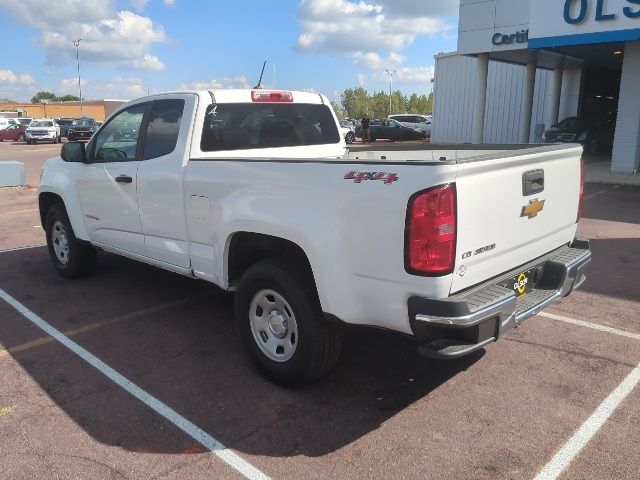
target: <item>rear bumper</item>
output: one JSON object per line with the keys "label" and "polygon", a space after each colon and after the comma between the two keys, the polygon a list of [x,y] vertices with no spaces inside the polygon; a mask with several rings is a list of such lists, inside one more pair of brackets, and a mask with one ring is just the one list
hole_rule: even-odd
{"label": "rear bumper", "polygon": [[[442,359],[453,359],[469,354],[498,339],[503,333],[539,312],[552,302],[568,295],[586,280],[585,272],[591,259],[591,254],[588,241],[576,239],[572,245],[563,247],[521,267],[462,293],[443,299],[431,299],[417,296],[411,297],[408,301],[409,318],[414,336],[420,342],[419,351],[425,356]],[[534,268],[537,274],[533,290],[523,297],[517,298],[514,291],[503,286],[505,280],[519,273]]]}

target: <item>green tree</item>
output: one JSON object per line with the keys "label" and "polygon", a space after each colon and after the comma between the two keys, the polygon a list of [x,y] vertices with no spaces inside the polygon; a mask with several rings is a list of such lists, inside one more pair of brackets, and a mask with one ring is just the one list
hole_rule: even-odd
{"label": "green tree", "polygon": [[330,101],[331,105],[339,120],[342,120],[348,117],[347,112],[341,105],[333,101]]}
{"label": "green tree", "polygon": [[389,112],[389,97],[387,93],[383,91],[378,91],[380,92],[375,92],[371,98],[371,103],[370,103],[372,114],[371,112],[372,118],[386,118]]}
{"label": "green tree", "polygon": [[53,93],[48,91],[39,91],[31,98],[31,103],[41,103],[43,99],[49,102],[74,101],[78,101],[81,99],[74,95],[66,95],[59,97]]}
{"label": "green tree", "polygon": [[341,105],[346,112],[349,118],[362,118],[365,114],[372,115],[369,105],[370,101],[368,92],[363,87],[358,87],[353,89],[347,89],[341,93]]}
{"label": "green tree", "polygon": [[74,101],[78,101],[81,99],[77,96],[73,95],[65,95],[61,97],[57,97],[57,101],[63,102]]}
{"label": "green tree", "polygon": [[52,101],[50,102],[56,101],[57,98],[55,94],[51,92],[45,91],[39,91],[32,97],[31,102],[34,103],[39,103],[43,100]]}

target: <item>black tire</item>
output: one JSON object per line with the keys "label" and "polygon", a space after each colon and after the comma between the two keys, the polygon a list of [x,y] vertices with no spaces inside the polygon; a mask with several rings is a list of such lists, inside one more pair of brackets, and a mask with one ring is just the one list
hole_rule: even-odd
{"label": "black tire", "polygon": [[57,137],[56,136],[53,140],[53,144],[58,144],[59,138]]}
{"label": "black tire", "polygon": [[345,137],[345,140],[347,144],[352,144],[355,140],[355,136],[353,132],[348,132]]}
{"label": "black tire", "polygon": [[[97,257],[97,252],[91,245],[76,238],[69,220],[66,210],[62,204],[56,204],[51,207],[46,214],[45,225],[46,238],[50,257],[58,273],[62,276],[69,279],[79,278],[88,275],[94,271]],[[61,241],[59,236],[61,230],[65,237],[68,248],[66,251],[61,253],[63,259],[66,258],[66,264],[58,255],[55,249],[59,246]],[[54,238],[54,228],[57,233],[58,238]]]}
{"label": "black tire", "polygon": [[[338,360],[341,350],[343,338],[342,324],[327,322],[323,316],[311,274],[282,258],[275,258],[259,262],[248,269],[240,280],[235,297],[235,317],[237,330],[255,364],[269,379],[283,386],[298,386],[311,384],[328,373]],[[252,328],[251,318],[252,302],[268,289],[281,296],[290,307],[289,322],[293,321],[297,331],[294,354],[284,361],[276,361],[269,357],[258,344]],[[255,334],[261,338],[272,327],[265,327],[263,332]],[[256,307],[263,312],[261,316],[267,314],[260,306]],[[274,309],[270,313],[279,311]]]}

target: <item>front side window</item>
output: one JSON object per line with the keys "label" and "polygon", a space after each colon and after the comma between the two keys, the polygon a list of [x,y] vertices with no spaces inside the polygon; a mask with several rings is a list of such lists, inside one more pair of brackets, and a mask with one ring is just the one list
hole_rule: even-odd
{"label": "front side window", "polygon": [[201,142],[201,151],[213,151],[300,146],[311,145],[334,144],[341,140],[333,115],[327,105],[303,104],[280,104],[232,103],[211,105],[207,109]]}
{"label": "front side window", "polygon": [[156,100],[150,113],[144,148],[144,159],[151,159],[170,154],[174,151],[177,143],[181,121],[184,109],[185,101],[181,99]]}
{"label": "front side window", "polygon": [[121,112],[112,119],[99,133],[95,139],[95,151],[94,162],[114,162],[136,160],[138,139],[147,104],[135,106]]}

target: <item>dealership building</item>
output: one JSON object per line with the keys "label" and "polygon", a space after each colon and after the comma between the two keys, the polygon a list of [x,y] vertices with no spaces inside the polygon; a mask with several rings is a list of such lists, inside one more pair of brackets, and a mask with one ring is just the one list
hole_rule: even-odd
{"label": "dealership building", "polygon": [[541,141],[543,132],[563,119],[574,116],[596,119],[600,129],[608,129],[612,137],[612,172],[637,172],[640,164],[640,0],[461,0],[457,52],[436,56],[436,71],[434,83],[434,116],[432,140],[442,142],[501,143],[525,143]]}

